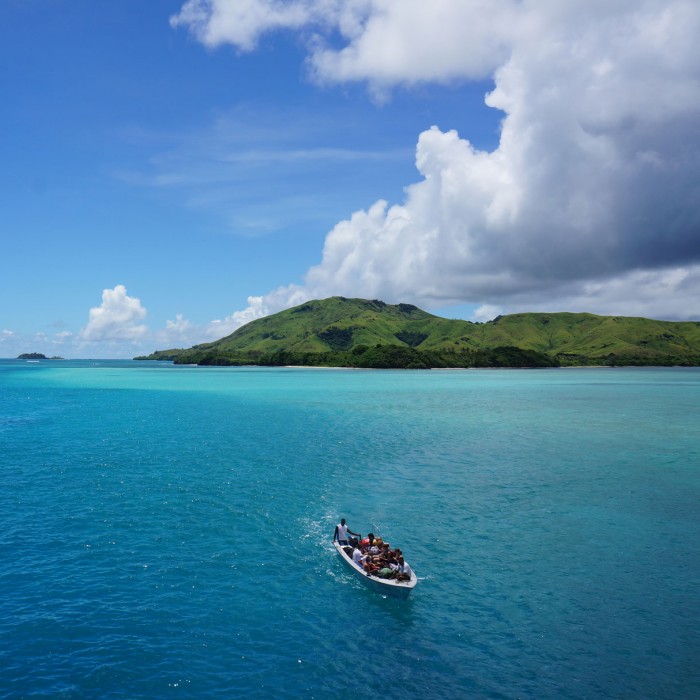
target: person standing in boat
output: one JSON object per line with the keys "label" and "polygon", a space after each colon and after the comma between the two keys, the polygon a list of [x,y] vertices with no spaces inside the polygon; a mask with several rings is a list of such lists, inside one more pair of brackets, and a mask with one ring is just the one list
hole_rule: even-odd
{"label": "person standing in boat", "polygon": [[343,517],[340,523],[336,526],[334,534],[333,541],[337,540],[340,545],[345,546],[349,543],[347,537],[348,533],[358,538],[361,538],[361,535],[350,530],[346,523],[345,519]]}

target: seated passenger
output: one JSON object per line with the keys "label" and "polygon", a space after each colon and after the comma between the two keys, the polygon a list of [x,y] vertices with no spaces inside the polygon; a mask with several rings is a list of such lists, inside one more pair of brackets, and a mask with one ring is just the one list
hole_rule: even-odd
{"label": "seated passenger", "polygon": [[396,576],[397,580],[405,581],[410,580],[412,572],[410,565],[404,560],[403,556],[399,556],[398,565],[396,571]]}
{"label": "seated passenger", "polygon": [[370,556],[366,556],[363,561],[363,568],[365,572],[369,575],[375,575],[379,568],[375,565]]}
{"label": "seated passenger", "polygon": [[362,565],[363,560],[365,556],[359,546],[357,546],[353,549],[352,556],[353,560],[355,564]]}
{"label": "seated passenger", "polygon": [[388,563],[390,561],[392,554],[388,543],[383,543],[381,550],[379,555],[382,560]]}

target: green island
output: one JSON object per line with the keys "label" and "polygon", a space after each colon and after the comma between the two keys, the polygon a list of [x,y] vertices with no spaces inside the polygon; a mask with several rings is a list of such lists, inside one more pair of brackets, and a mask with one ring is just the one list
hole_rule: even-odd
{"label": "green island", "polygon": [[390,305],[381,301],[333,297],[325,300],[315,300],[248,323],[222,339],[188,348],[158,351],[135,360],[167,360],[175,363],[215,366],[240,365],[418,369],[495,367],[532,368],[571,366],[700,366],[700,321],[674,322],[631,317],[602,316],[586,313],[523,313],[501,316],[484,323],[438,317],[409,304]]}
{"label": "green island", "polygon": [[56,360],[60,360],[65,359],[58,356],[48,357],[41,353],[31,352],[33,353],[24,353],[19,355],[16,359],[33,360],[49,360],[47,359]]}

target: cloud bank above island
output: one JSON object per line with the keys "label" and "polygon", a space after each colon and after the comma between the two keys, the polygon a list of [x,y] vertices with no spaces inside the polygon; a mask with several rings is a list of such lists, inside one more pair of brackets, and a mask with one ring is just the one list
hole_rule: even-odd
{"label": "cloud bank above island", "polygon": [[[168,36],[174,33],[201,55],[203,70],[215,64],[204,50],[250,55],[245,60],[218,62],[218,67],[253,71],[245,78],[259,82],[261,72],[305,51],[305,74],[319,101],[301,111],[277,85],[271,75],[269,112],[263,119],[246,101],[254,92],[223,96],[215,108],[205,99],[190,128],[170,131],[142,127],[128,133],[138,142],[171,144],[143,166],[115,168],[117,181],[146,189],[152,201],[168,188],[196,217],[223,208],[230,229],[261,237],[291,221],[286,251],[298,240],[304,250],[278,274],[267,274],[265,288],[236,287],[237,302],[221,301],[230,279],[215,287],[217,320],[192,322],[178,311],[207,306],[201,299],[182,301],[195,278],[183,275],[182,298],[170,286],[162,296],[181,307],[165,312],[151,296],[160,288],[155,282],[145,289],[131,258],[116,256],[112,267],[99,272],[90,303],[84,304],[84,287],[77,296],[86,321],[63,318],[58,310],[42,333],[31,333],[21,318],[5,319],[0,330],[0,355],[32,350],[77,357],[129,356],[216,340],[255,319],[314,298],[341,295],[410,303],[446,315],[454,304],[476,321],[519,311],[576,311],[677,320],[700,319],[700,55],[695,46],[700,30],[700,4],[686,0],[436,0],[429,4],[407,0],[183,0],[175,16],[158,18]],[[380,194],[369,181],[355,190],[347,163],[362,163],[373,170],[390,157],[394,176],[396,163],[411,162],[403,138],[384,144],[378,131],[358,142],[356,121],[371,119],[374,101],[378,123],[386,120],[390,100],[420,109],[423,96],[449,94],[449,114],[464,95],[463,112],[410,126],[415,130],[415,176],[401,171],[402,196],[394,178]],[[483,151],[484,131],[488,111],[501,119],[496,147]],[[342,96],[347,91],[355,101],[320,116],[328,90]],[[252,262],[248,248],[225,269],[224,276]],[[472,80],[485,87],[483,110],[474,110]],[[337,139],[345,126],[335,120],[344,118],[354,130],[352,140]],[[267,273],[266,248],[254,249]],[[369,96],[357,110],[357,86]],[[311,237],[325,233],[324,244],[309,244]],[[332,188],[333,206],[322,210]],[[210,260],[204,255],[197,263],[204,269]],[[333,181],[319,194],[318,182]],[[252,264],[247,279],[258,279]]]}
{"label": "cloud bank above island", "polygon": [[212,49],[229,43],[242,52],[255,50],[264,35],[281,30],[296,32],[308,48],[308,71],[313,80],[327,85],[363,81],[376,99],[391,99],[391,91],[425,83],[444,83],[491,78],[495,87],[485,98],[486,105],[504,113],[498,148],[481,152],[448,125],[426,129],[418,138],[415,164],[421,179],[405,188],[404,201],[392,204],[381,199],[336,225],[326,236],[321,262],[307,271],[302,285],[289,285],[249,299],[249,307],[220,322],[222,330],[307,300],[338,294],[414,303],[429,308],[468,303],[493,310],[572,310],[681,319],[696,316],[700,285],[700,58],[694,43],[700,31],[700,5],[685,0],[539,1],[438,0],[428,5],[417,0],[300,0],[296,2],[189,0],[170,21]]}

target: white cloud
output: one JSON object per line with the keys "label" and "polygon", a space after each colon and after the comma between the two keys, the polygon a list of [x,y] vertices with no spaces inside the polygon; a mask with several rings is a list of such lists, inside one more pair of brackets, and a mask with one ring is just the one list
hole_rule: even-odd
{"label": "white cloud", "polygon": [[264,296],[251,296],[247,298],[248,305],[244,310],[236,311],[226,318],[211,321],[202,331],[203,336],[209,340],[216,340],[228,335],[240,327],[252,321],[266,316],[292,306],[303,303],[309,298],[308,293],[305,289],[296,285],[290,285],[286,287],[282,287]]}
{"label": "white cloud", "polygon": [[187,26],[198,39],[207,46],[214,47],[224,43],[231,43],[246,51],[254,49],[261,34],[272,29],[301,27],[309,21],[313,13],[313,6],[321,3],[305,2],[282,2],[278,0],[239,0],[232,2],[225,0],[188,0],[177,15],[171,18],[172,27]]}
{"label": "white cloud", "polygon": [[144,337],[148,330],[146,325],[138,323],[147,316],[147,310],[141,306],[141,301],[137,298],[128,296],[124,285],[118,285],[111,289],[104,289],[102,295],[102,302],[100,306],[91,308],[89,312],[89,322],[79,333],[80,340],[93,342],[116,341],[136,341]]}
{"label": "white cloud", "polygon": [[[186,27],[202,43],[211,48],[230,43],[242,51],[253,51],[264,33],[282,29],[305,30],[310,52],[310,62],[313,73],[320,80],[368,80],[376,86],[390,85],[397,82],[444,81],[455,78],[488,76],[506,57],[518,3],[514,0],[433,0],[429,5],[423,0],[281,0],[188,0],[179,13],[171,18],[172,27]],[[326,36],[338,32],[346,44],[339,50],[332,48]]]}
{"label": "white cloud", "polygon": [[[128,295],[124,285],[118,285],[111,289],[103,289],[101,306],[90,308],[88,325],[75,336],[68,331],[56,334],[52,343],[64,346],[69,345],[71,357],[130,357],[140,354],[149,354],[155,349],[166,349],[187,347],[210,340],[215,340],[225,336],[244,324],[278,310],[284,306],[272,308],[270,304],[274,304],[274,293],[267,296],[273,301],[266,302],[262,296],[248,298],[249,307],[245,310],[235,312],[223,320],[215,320],[203,325],[194,324],[178,313],[173,320],[167,320],[164,327],[154,330],[150,329],[143,321],[148,313],[139,299]],[[285,300],[291,298],[289,292],[285,291]],[[48,341],[48,337],[42,333],[41,340]]]}
{"label": "white cloud", "polygon": [[316,40],[313,44],[309,61],[314,76],[321,81],[368,81],[373,91],[381,93],[388,87],[397,83],[444,82],[456,79],[487,77],[507,58],[517,3],[512,0],[433,0],[429,4],[422,0],[370,0],[366,2],[338,3],[334,13],[329,13],[323,2],[317,4],[315,18],[319,21],[332,19],[347,43],[340,49],[332,48],[328,42]]}
{"label": "white cloud", "polygon": [[480,322],[486,322],[492,320],[503,313],[503,309],[501,307],[486,304],[481,306],[474,310],[471,321]]}
{"label": "white cloud", "polygon": [[[326,238],[321,263],[307,271],[304,285],[277,289],[227,319],[227,329],[266,310],[270,313],[308,298],[338,294],[412,302],[429,307],[466,302],[514,311],[544,307],[675,318],[697,317],[700,286],[700,56],[695,44],[700,32],[700,4],[690,0],[618,0],[611,2],[540,0],[437,0],[429,5],[420,0],[309,0],[286,3],[189,1],[173,23],[188,26],[209,47],[227,42],[250,51],[264,32],[282,28],[302,30],[309,43],[309,64],[317,79],[339,82],[365,80],[374,92],[417,82],[493,77],[495,88],[486,98],[487,105],[505,113],[498,149],[481,152],[454,131],[433,128],[420,134],[415,155],[421,181],[406,188],[405,201],[393,205],[380,201],[336,225]],[[343,39],[341,47],[333,46],[333,31]]]}
{"label": "white cloud", "polygon": [[182,314],[176,314],[176,321],[167,320],[166,325],[166,330],[170,333],[179,334],[183,334],[188,332],[191,327],[191,323],[185,319]]}
{"label": "white cloud", "polygon": [[[699,318],[698,303],[700,296],[700,265],[659,270],[636,270],[607,280],[584,282],[579,289],[572,291],[570,295],[562,294],[561,298],[539,302],[538,309],[553,311],[565,310],[574,311],[585,311],[606,315],[622,315],[619,309],[624,309],[624,315],[675,320],[694,320]],[[521,311],[528,307],[521,304]]]}

